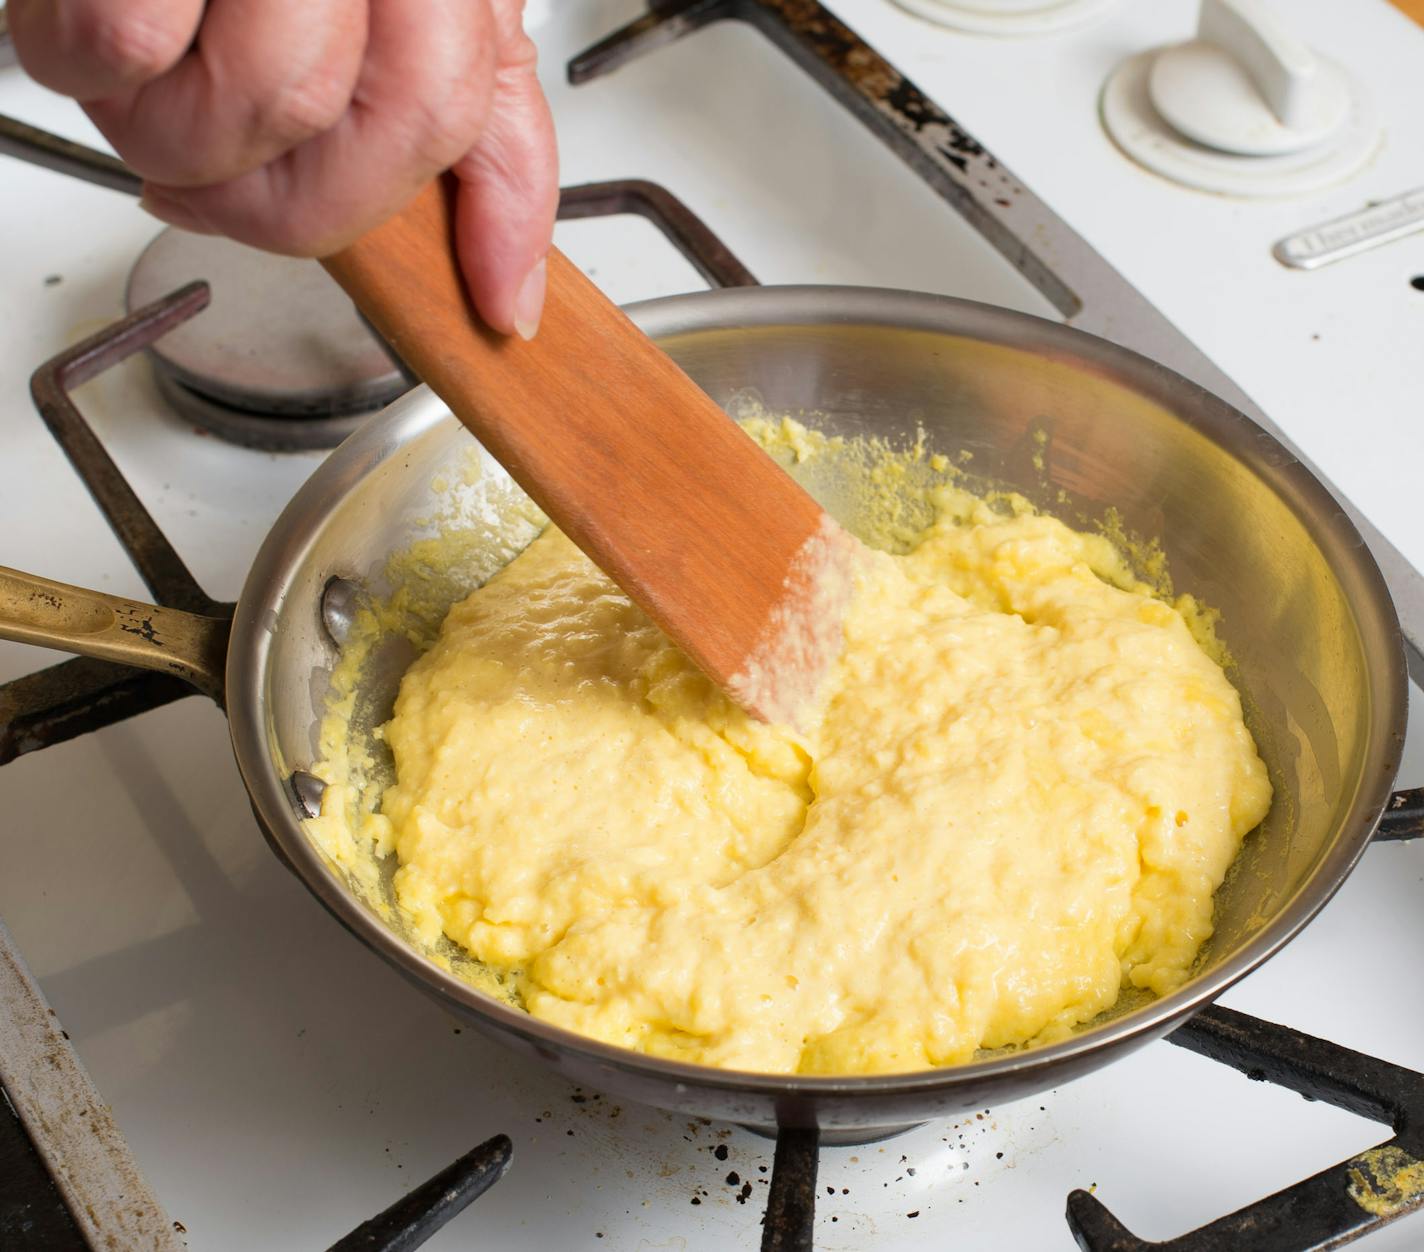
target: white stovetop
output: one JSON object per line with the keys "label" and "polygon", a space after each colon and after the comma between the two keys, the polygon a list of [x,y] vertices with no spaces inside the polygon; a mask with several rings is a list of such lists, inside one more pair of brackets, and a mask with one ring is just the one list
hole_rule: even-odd
{"label": "white stovetop", "polygon": [[[12,764],[1,772],[0,909],[108,1100],[156,1192],[197,1249],[321,1248],[490,1133],[509,1132],[517,1148],[511,1173],[430,1248],[754,1249],[770,1145],[752,1136],[628,1107],[617,1117],[458,1025],[341,932],[268,852],[251,818],[217,710],[195,698]],[[1385,153],[1350,185],[1300,201],[1243,205],[1177,190],[1127,165],[1099,131],[1095,90],[1120,56],[1191,30],[1190,0],[1125,1],[1092,27],[1036,42],[998,43],[936,30],[879,0],[847,0],[838,12],[1026,180],[1240,382],[1416,564],[1424,561],[1415,477],[1424,442],[1416,416],[1424,369],[1424,297],[1407,280],[1424,271],[1424,235],[1311,275],[1284,271],[1268,255],[1276,237],[1424,182],[1424,34],[1380,0],[1355,0],[1347,23],[1329,0],[1287,5],[1299,31],[1369,77],[1391,129]],[[687,200],[764,281],[844,281],[945,291],[1047,313],[1047,306],[938,201],[751,30],[713,27],[575,93],[562,84],[562,60],[637,12],[637,0],[552,1],[537,32],[563,141],[564,182],[650,176]],[[883,1145],[825,1153],[818,1239],[825,1248],[1069,1249],[1065,1194],[1088,1184],[1141,1236],[1165,1239],[1383,1140],[1388,1131],[1158,1044],[1070,1086],[957,1126],[935,1124]],[[157,226],[123,198],[11,162],[0,164],[0,420],[5,450],[0,562],[127,594],[143,590],[29,404],[25,380],[38,361],[118,315],[125,270]],[[1335,901],[1298,941],[1227,996],[1225,1003],[1424,1070],[1424,1013],[1409,974],[1424,958],[1424,846],[1374,847]],[[131,363],[81,392],[83,407],[210,593],[231,598],[267,525],[317,458],[244,452],[197,435],[161,410],[141,364]],[[695,288],[697,279],[646,224],[561,226],[560,241],[620,300]],[[0,111],[94,142],[77,111],[0,68]],[[1367,1240],[1378,1252],[1419,1246],[1423,1216]],[[0,646],[0,680],[33,670],[49,655]],[[1401,782],[1424,783],[1421,734],[1414,732]],[[757,1184],[752,1204],[735,1204],[729,1169]]]}

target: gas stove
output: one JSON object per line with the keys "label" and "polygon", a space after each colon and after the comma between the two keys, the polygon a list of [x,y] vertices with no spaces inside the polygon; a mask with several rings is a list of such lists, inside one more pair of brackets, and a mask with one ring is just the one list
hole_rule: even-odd
{"label": "gas stove", "polygon": [[[0,1192],[0,1245],[77,1238],[43,1169],[47,1136],[72,1148],[61,1113],[112,1116],[92,1154],[48,1163],[104,1198],[144,1210],[126,1246],[255,1247],[325,1248],[441,1170],[465,1200],[499,1178],[462,1216],[416,1204],[435,1247],[754,1248],[777,1174],[766,1246],[804,1247],[813,1196],[816,1247],[1138,1248],[1148,1238],[1181,1248],[1300,1248],[1367,1231],[1370,1248],[1416,1247],[1419,1195],[1398,1180],[1424,1115],[1424,1018],[1406,973],[1424,954],[1420,845],[1378,843],[1322,915],[1284,951],[1174,1037],[1050,1094],[863,1146],[827,1148],[674,1117],[572,1088],[467,1030],[333,927],[257,838],[218,710],[167,684],[70,668],[64,681],[32,679],[42,654],[1,645],[0,706],[6,822],[0,913],[9,930],[5,1010],[18,1023],[16,987],[38,985],[38,1027],[71,1083],[60,1097],[5,1079],[30,1133],[42,1150],[0,1173],[27,1182]],[[1189,191],[1132,163],[1100,125],[1099,92],[1119,63],[1194,31],[1195,4],[1107,5],[1035,38],[991,39],[941,27],[881,0],[840,5],[838,22],[803,0],[697,0],[657,8],[606,1],[530,10],[560,131],[567,198],[557,241],[617,300],[744,282],[851,282],[946,292],[1070,321],[1153,355],[1282,428],[1366,518],[1403,613],[1424,560],[1424,530],[1410,510],[1421,436],[1405,416],[1424,374],[1424,237],[1407,238],[1315,271],[1289,270],[1271,255],[1276,242],[1424,183],[1414,157],[1424,136],[1423,33],[1382,0],[1361,5],[1343,30],[1324,0],[1290,6],[1292,28],[1366,80],[1385,128],[1383,144],[1350,179],[1302,197],[1245,201]],[[132,292],[150,319],[118,345],[100,333],[123,315],[131,271],[158,228],[113,190],[10,161],[3,166],[7,340],[0,352],[0,410],[8,453],[1,563],[124,595],[172,595],[219,612],[234,596],[264,530],[321,453],[230,444],[198,410],[173,406],[173,379],[134,350],[197,311],[203,293]],[[0,112],[87,144],[96,142],[77,110],[0,68]],[[44,374],[42,422],[25,391],[32,370],[92,335],[101,343]],[[1424,783],[1424,740],[1412,732],[1399,786]],[[1389,819],[1390,835],[1418,832],[1417,795]],[[368,376],[397,389],[389,362],[367,359]]]}

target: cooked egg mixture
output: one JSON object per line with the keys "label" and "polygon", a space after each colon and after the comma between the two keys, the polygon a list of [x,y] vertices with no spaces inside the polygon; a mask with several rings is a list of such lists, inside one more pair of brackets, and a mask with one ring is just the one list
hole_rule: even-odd
{"label": "cooked egg mixture", "polygon": [[729,703],[609,580],[553,527],[494,579],[451,610],[435,645],[406,675],[387,734],[399,783],[385,795],[378,833],[398,851],[397,895],[428,941],[445,934],[509,978],[530,1013],[589,1036],[656,1055],[744,1070],[836,1074],[901,1071],[966,1061],[979,1049],[1054,1039],[1114,1004],[1124,985],[1165,993],[1181,983],[1211,928],[1212,898],[1244,836],[1266,813],[1272,792],[1231,685],[1169,604],[1104,582],[1091,568],[1105,543],[1042,515],[1005,516],[983,504],[947,511],[907,556],[867,551],[847,621],[845,653],[803,730],[755,723]]}

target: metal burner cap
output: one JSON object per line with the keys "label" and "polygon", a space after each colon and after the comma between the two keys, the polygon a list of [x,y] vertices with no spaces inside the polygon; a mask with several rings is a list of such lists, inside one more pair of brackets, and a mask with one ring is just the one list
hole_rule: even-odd
{"label": "metal burner cap", "polygon": [[221,403],[186,387],[161,363],[155,363],[154,378],[160,395],[180,417],[230,443],[255,449],[278,452],[318,450],[337,446],[368,418],[368,412],[326,415],[275,415],[255,413]]}
{"label": "metal burner cap", "polygon": [[160,366],[185,387],[225,406],[273,418],[318,417],[368,412],[388,404],[409,387],[382,345],[357,314],[349,299],[315,261],[275,256],[224,239],[167,228],[142,252],[129,277],[125,299],[130,312],[195,279],[205,279],[213,289],[210,307],[164,336],[151,350]]}

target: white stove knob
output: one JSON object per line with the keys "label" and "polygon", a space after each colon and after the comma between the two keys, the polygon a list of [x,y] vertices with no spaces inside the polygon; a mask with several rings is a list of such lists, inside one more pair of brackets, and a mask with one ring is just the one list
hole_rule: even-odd
{"label": "white stove knob", "polygon": [[1172,46],[1141,51],[1116,67],[1104,87],[1100,108],[1104,128],[1125,154],[1156,174],[1198,190],[1251,198],[1305,194],[1345,180],[1366,167],[1380,147],[1383,131],[1367,90],[1340,67],[1290,34],[1261,0],[1202,0],[1196,38]]}
{"label": "white stove knob", "polygon": [[1318,56],[1286,30],[1261,0],[1203,0],[1196,39],[1160,51],[1152,64],[1148,84],[1151,101],[1164,118],[1185,136],[1214,149],[1253,157],[1301,151],[1330,139],[1348,123],[1351,104],[1350,88],[1342,70]]}

